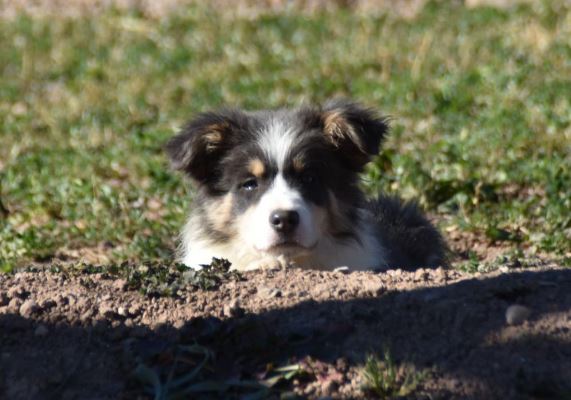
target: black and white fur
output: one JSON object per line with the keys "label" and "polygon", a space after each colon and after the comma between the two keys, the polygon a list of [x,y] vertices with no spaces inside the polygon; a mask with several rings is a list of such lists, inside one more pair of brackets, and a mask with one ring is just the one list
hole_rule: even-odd
{"label": "black and white fur", "polygon": [[445,244],[437,231],[412,203],[403,203],[397,199],[383,196],[367,201],[359,187],[359,173],[377,152],[388,130],[387,120],[375,112],[356,103],[344,100],[333,100],[322,106],[248,112],[232,109],[200,114],[187,124],[180,133],[169,141],[166,148],[174,167],[184,172],[193,179],[197,192],[191,214],[181,236],[181,261],[193,269],[210,263],[213,257],[228,259],[236,270],[247,270],[282,264],[294,264],[303,268],[330,269],[347,266],[350,270],[428,267],[445,264]]}

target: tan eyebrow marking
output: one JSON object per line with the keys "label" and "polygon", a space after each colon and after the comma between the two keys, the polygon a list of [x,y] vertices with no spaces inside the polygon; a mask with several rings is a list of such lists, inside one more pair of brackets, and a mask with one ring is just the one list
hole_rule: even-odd
{"label": "tan eyebrow marking", "polygon": [[261,160],[256,158],[249,161],[248,166],[248,171],[257,177],[261,177],[263,176],[265,171],[265,167],[262,161]]}
{"label": "tan eyebrow marking", "polygon": [[295,157],[294,158],[292,162],[294,170],[299,173],[300,172],[302,172],[305,168],[305,160],[303,156],[299,155]]}

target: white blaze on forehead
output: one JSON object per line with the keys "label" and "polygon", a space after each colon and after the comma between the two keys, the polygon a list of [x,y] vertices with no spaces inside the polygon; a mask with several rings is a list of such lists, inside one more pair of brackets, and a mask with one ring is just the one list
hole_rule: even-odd
{"label": "white blaze on forehead", "polygon": [[279,169],[282,170],[288,155],[295,143],[296,139],[295,133],[292,129],[287,127],[283,122],[276,119],[273,119],[261,133],[258,142],[260,146],[268,158],[275,161]]}
{"label": "white blaze on forehead", "polygon": [[294,210],[304,203],[301,194],[296,190],[290,187],[280,172],[275,178],[270,189],[265,193],[260,202],[261,205],[266,204],[274,210],[280,209],[287,210]]}

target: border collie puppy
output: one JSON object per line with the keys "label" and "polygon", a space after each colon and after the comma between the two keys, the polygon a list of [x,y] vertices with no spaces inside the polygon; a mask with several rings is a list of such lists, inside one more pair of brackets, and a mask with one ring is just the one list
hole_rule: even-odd
{"label": "border collie puppy", "polygon": [[372,110],[347,100],[332,100],[321,106],[249,112],[231,109],[199,114],[168,142],[166,149],[175,169],[183,171],[194,181],[197,191],[191,214],[181,236],[181,262],[194,269],[211,262],[213,257],[229,259],[234,269],[245,270],[293,264],[305,268],[330,270],[346,266],[351,270],[430,267],[445,265],[445,244],[439,233],[412,203],[403,203],[395,198],[382,196],[368,201],[359,187],[359,174],[372,157],[377,154],[388,129],[387,121]]}

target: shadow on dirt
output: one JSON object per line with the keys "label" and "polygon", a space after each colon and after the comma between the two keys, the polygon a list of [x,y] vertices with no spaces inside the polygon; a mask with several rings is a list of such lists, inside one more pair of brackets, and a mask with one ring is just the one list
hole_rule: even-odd
{"label": "shadow on dirt", "polygon": [[[155,365],[172,363],[172,349],[181,344],[201,344],[217,354],[210,373],[218,378],[241,377],[247,371],[261,371],[269,361],[277,365],[308,356],[329,363],[345,357],[349,365],[360,365],[368,354],[381,352],[388,346],[397,362],[407,361],[420,370],[429,369],[432,376],[423,383],[423,392],[430,394],[430,398],[474,398],[531,399],[570,398],[571,394],[571,270],[514,272],[482,280],[474,279],[433,288],[424,288],[404,292],[390,291],[376,298],[321,302],[307,301],[293,307],[221,320],[216,318],[201,318],[188,321],[181,327],[163,326],[154,330],[142,326],[126,327],[119,321],[101,321],[91,328],[69,325],[64,311],[60,322],[51,325],[12,314],[0,315],[0,397],[13,399],[82,398],[134,398],[141,387],[128,382],[128,372],[133,370],[133,359],[148,360],[153,357]],[[533,311],[529,320],[518,326],[508,326],[505,321],[505,308],[514,303],[526,305]]]}

